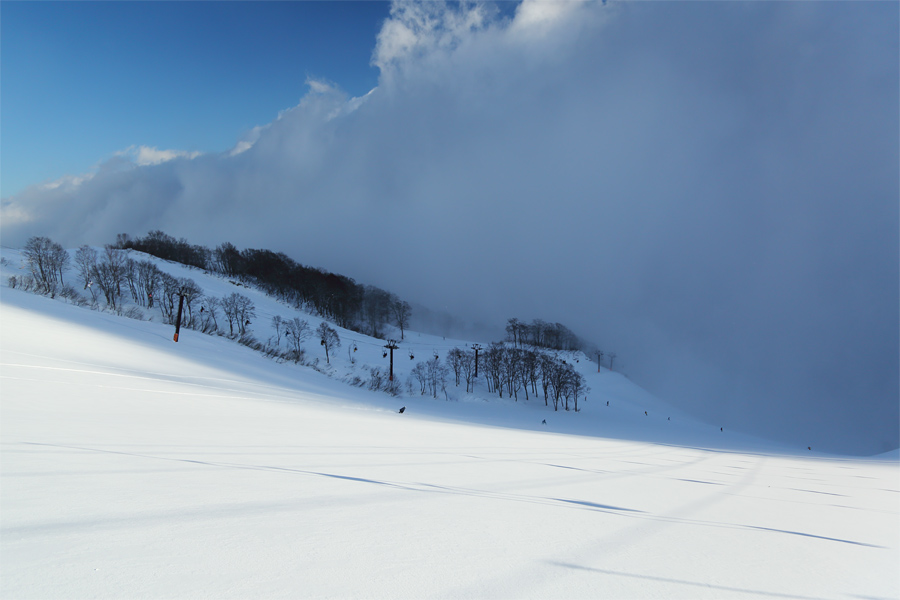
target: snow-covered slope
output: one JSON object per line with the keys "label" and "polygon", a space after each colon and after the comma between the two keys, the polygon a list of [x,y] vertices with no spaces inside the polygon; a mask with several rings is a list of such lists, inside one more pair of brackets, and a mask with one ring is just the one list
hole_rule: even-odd
{"label": "snow-covered slope", "polygon": [[[654,397],[622,375],[597,366],[580,352],[557,353],[583,374],[591,391],[579,404],[579,412],[554,411],[542,398],[511,400],[488,392],[484,380],[468,395],[464,385],[458,387],[451,384],[438,400],[403,390],[403,398],[390,400],[383,394],[357,394],[347,386],[338,386],[341,394],[362,398],[359,402],[386,407],[410,404],[410,411],[436,418],[527,429],[730,449],[766,447],[807,452],[806,447],[791,448],[721,429],[716,425],[702,423]],[[277,315],[286,320],[297,317],[307,321],[312,331],[323,321],[320,317],[293,308],[256,289],[239,284],[218,275],[162,260],[140,252],[127,251],[134,260],[149,260],[170,275],[193,279],[206,295],[222,298],[234,292],[247,296],[256,306],[256,316],[249,327],[249,333],[262,342],[274,342],[275,334],[271,319]],[[306,361],[316,363],[316,369],[335,380],[347,382],[355,378],[366,380],[372,367],[388,371],[389,363],[384,341],[336,326],[342,345],[330,354],[330,364],[314,334],[305,343]],[[406,382],[413,367],[437,354],[442,360],[452,348],[469,349],[472,342],[408,331],[394,355],[394,372],[398,382]],[[195,357],[191,344],[236,344],[225,340],[211,340],[199,332],[182,329],[179,345],[163,344],[166,351],[178,352],[187,358]],[[5,287],[9,276],[28,273],[21,253],[11,249],[2,249],[3,264],[0,268],[0,280]],[[317,379],[312,368],[288,363],[275,370],[282,376]],[[160,340],[171,340],[175,328],[161,325],[150,328]],[[143,309],[139,312],[149,321],[161,324],[163,320],[158,309]],[[75,273],[70,271],[67,282],[75,283]],[[136,321],[126,320],[130,328],[140,327]],[[401,332],[388,326],[398,341]],[[75,319],[87,318],[87,314],[73,313]],[[287,349],[286,336],[282,335],[281,348]],[[213,352],[215,362],[223,360],[218,353]],[[220,327],[228,328],[219,315]]]}
{"label": "snow-covered slope", "polygon": [[[5,287],[17,256],[4,249],[0,317],[0,598],[162,597],[360,597],[383,598],[460,597],[773,597],[788,598],[900,597],[899,471],[895,455],[877,459],[836,457],[782,448],[690,420],[623,378],[577,358],[592,390],[582,412],[554,412],[539,400],[502,401],[480,389],[470,396],[451,388],[451,401],[415,396],[394,397],[349,386],[343,380],[367,364],[385,366],[380,342],[341,329],[342,345],[327,374],[288,363],[281,364],[226,339],[187,331],[173,344],[171,327],[94,311]],[[414,363],[404,353],[411,349],[418,360],[465,343],[412,333],[394,362],[403,379]],[[258,306],[253,331],[263,341],[272,315],[294,316],[292,309],[242,287]],[[190,275],[206,292],[222,296],[238,288],[224,280],[191,270]],[[347,345],[357,343],[356,364],[350,364]]]}

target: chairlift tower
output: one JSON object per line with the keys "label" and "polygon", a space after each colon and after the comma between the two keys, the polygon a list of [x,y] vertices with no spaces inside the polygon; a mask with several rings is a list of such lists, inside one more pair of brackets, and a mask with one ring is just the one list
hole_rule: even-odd
{"label": "chairlift tower", "polygon": [[389,381],[394,381],[393,372],[393,351],[399,348],[395,340],[391,339],[384,347],[390,351],[390,362]]}
{"label": "chairlift tower", "polygon": [[183,293],[179,293],[179,303],[176,320],[175,327],[174,342],[178,343],[182,316],[183,306],[185,297]]}

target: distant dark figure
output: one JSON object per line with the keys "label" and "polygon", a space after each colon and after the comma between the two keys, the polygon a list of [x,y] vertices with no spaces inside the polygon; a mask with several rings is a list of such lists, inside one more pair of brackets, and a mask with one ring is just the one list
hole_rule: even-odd
{"label": "distant dark figure", "polygon": [[609,405],[609,401],[607,401],[606,405],[608,408]]}
{"label": "distant dark figure", "polygon": [[808,450],[812,451],[811,450],[811,447],[808,446]]}
{"label": "distant dark figure", "polygon": [[671,419],[672,418],[668,417],[667,420],[670,421]]}
{"label": "distant dark figure", "polygon": [[724,428],[720,427],[720,431],[723,431],[723,429]]}
{"label": "distant dark figure", "polygon": [[542,424],[545,425],[546,425],[546,420],[544,420],[546,419],[542,420]]}
{"label": "distant dark figure", "polygon": [[648,416],[648,414],[646,410],[645,412],[645,416]]}
{"label": "distant dark figure", "polygon": [[399,409],[399,413],[402,414],[403,414],[406,408],[405,406]]}

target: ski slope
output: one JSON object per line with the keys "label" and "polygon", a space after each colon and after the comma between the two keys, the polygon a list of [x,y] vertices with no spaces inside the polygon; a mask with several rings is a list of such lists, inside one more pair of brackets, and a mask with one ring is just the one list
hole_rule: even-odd
{"label": "ski slope", "polygon": [[[574,355],[592,390],[582,412],[555,412],[540,400],[501,400],[481,389],[466,395],[451,385],[447,398],[387,395],[349,386],[344,380],[367,365],[385,366],[380,341],[339,329],[343,344],[324,371],[274,361],[226,339],[184,330],[176,345],[170,326],[93,311],[6,287],[6,278],[18,268],[16,252],[5,250],[0,299],[0,598],[900,598],[900,471],[896,454],[866,459],[826,455],[743,436],[688,418],[618,375]],[[401,379],[417,361],[466,343],[412,333],[395,354],[395,369]],[[252,330],[263,341],[272,315],[293,316],[297,312],[252,290],[240,289],[258,305]],[[208,293],[221,296],[237,289],[228,281],[193,270],[189,275]],[[183,277],[184,267],[160,262],[161,267]]]}

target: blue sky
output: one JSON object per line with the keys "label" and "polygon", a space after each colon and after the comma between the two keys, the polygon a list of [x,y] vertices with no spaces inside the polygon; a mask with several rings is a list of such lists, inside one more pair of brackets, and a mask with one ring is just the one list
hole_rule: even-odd
{"label": "blue sky", "polygon": [[385,2],[3,2],[0,6],[0,64],[1,198],[17,193],[30,184],[84,173],[113,153],[135,145],[213,153],[231,148],[249,128],[271,122],[281,110],[294,106],[306,91],[307,77],[332,80],[352,95],[362,95],[377,85],[378,70],[370,65],[376,35],[391,6]]}

